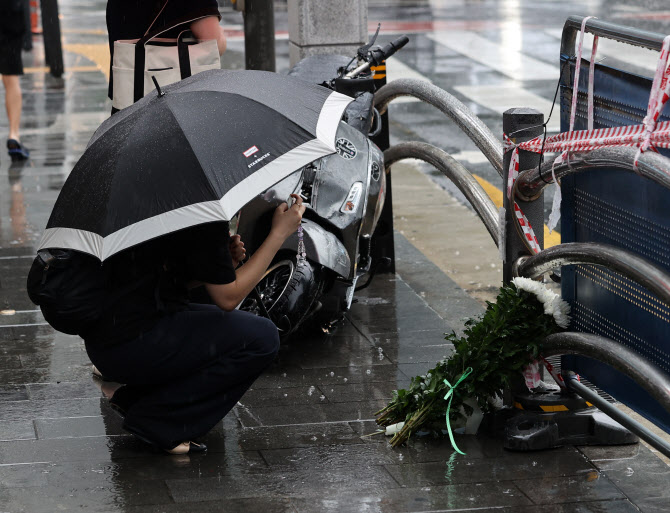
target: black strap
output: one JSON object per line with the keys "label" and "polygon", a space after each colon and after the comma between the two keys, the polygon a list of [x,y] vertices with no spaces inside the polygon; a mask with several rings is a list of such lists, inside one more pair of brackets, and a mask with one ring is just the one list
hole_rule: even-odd
{"label": "black strap", "polygon": [[180,71],[182,80],[191,76],[192,73],[191,68],[190,57],[188,48],[188,44],[183,40],[186,38],[193,38],[193,34],[189,31],[183,31],[179,36],[177,40],[178,55]]}

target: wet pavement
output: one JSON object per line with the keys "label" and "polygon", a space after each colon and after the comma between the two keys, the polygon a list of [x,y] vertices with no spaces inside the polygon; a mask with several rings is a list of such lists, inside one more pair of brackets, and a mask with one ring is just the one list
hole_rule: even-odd
{"label": "wet pavement", "polygon": [[[403,448],[392,450],[382,436],[365,436],[375,431],[374,412],[386,404],[394,389],[408,385],[410,377],[424,372],[451,351],[442,334],[461,328],[463,319],[481,312],[481,305],[418,249],[415,234],[396,233],[397,274],[378,277],[370,288],[362,291],[343,325],[332,335],[285,343],[274,366],[257,381],[237,406],[204,440],[209,446],[208,455],[172,456],[155,453],[124,432],[92,378],[90,364],[80,338],[57,333],[46,324],[25,293],[25,280],[38,240],[60,188],[93,131],[107,115],[106,78],[93,57],[104,42],[103,2],[61,1],[68,71],[62,81],[44,74],[43,50],[38,41],[32,54],[25,54],[23,141],[32,151],[32,159],[22,166],[11,166],[4,152],[0,157],[0,311],[0,413],[0,512],[29,513],[64,511],[119,512],[405,512],[498,510],[523,513],[614,512],[670,512],[670,468],[642,445],[615,447],[569,447],[530,453],[508,452],[492,437],[457,436],[457,443],[468,455],[455,454],[447,440],[416,438]],[[241,67],[239,44],[233,40],[225,61],[232,67]],[[397,2],[396,6],[427,17],[424,4]],[[288,52],[280,44],[278,69],[286,69]],[[396,125],[394,138],[403,133],[433,133]],[[421,125],[421,111],[403,105],[397,112],[412,113]],[[0,114],[0,134],[6,131],[5,113]],[[436,17],[446,18],[449,13],[438,7]],[[372,12],[379,12],[380,3],[371,2]]]}

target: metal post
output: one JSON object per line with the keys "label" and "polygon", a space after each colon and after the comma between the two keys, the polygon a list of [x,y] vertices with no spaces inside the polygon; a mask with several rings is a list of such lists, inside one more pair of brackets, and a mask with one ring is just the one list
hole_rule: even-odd
{"label": "metal post", "polygon": [[255,70],[276,71],[275,46],[274,0],[244,0],[244,10],[243,14],[244,20],[245,48],[245,67],[249,70]]}
{"label": "metal post", "polygon": [[[530,140],[543,133],[542,124],[544,120],[543,114],[532,108],[514,108],[503,112],[503,131],[516,143]],[[519,257],[530,254],[516,230],[513,204],[504,193],[503,205],[505,209],[505,260],[503,264],[503,282],[508,283],[513,277],[513,265]],[[534,202],[526,202],[516,199],[517,203],[529,221],[542,248],[544,244],[544,200],[543,193]],[[519,153],[519,171],[535,167],[539,164],[540,155],[522,150]],[[503,191],[507,190],[508,171],[512,151],[504,153],[503,168],[504,172]]]}
{"label": "metal post", "polygon": [[24,23],[25,31],[23,39],[23,43],[22,47],[24,51],[29,51],[33,49],[32,40],[31,11],[30,13],[31,8],[29,0],[23,0]]}
{"label": "metal post", "polygon": [[[372,238],[371,257],[373,267],[381,258],[389,258],[391,263],[379,272],[395,273],[395,257],[393,227],[392,184],[390,168],[386,178],[386,185],[387,189],[385,203],[379,221]],[[390,144],[388,108],[385,113],[381,116],[382,124],[382,130],[372,141],[383,151],[389,148]],[[386,61],[382,65],[374,68],[374,81],[377,91],[387,83],[386,68]]]}
{"label": "metal post", "polygon": [[60,24],[57,0],[41,0],[42,23],[46,62],[50,69],[50,72],[54,77],[59,78],[63,75],[64,70]]}

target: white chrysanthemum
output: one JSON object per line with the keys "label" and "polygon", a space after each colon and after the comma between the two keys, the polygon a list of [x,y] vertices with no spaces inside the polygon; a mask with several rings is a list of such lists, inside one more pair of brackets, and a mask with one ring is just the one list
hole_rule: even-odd
{"label": "white chrysanthemum", "polygon": [[560,296],[551,291],[541,283],[524,277],[516,277],[511,280],[517,288],[535,295],[539,301],[543,304],[545,314],[553,316],[556,324],[562,328],[567,328],[570,321],[569,317],[570,305],[559,297]]}

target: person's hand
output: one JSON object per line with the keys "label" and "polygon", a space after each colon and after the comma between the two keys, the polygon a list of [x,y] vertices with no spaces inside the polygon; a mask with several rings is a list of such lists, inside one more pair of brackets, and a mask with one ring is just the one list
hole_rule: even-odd
{"label": "person's hand", "polygon": [[273,234],[285,241],[289,236],[295,232],[300,225],[301,220],[306,208],[303,204],[302,198],[296,194],[291,194],[295,201],[293,205],[289,208],[285,202],[278,206],[273,215],[271,234]]}
{"label": "person's hand", "polygon": [[231,236],[229,247],[230,252],[233,263],[233,267],[235,268],[245,259],[246,255],[246,250],[244,247],[244,242],[241,241],[241,236],[238,234]]}

